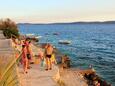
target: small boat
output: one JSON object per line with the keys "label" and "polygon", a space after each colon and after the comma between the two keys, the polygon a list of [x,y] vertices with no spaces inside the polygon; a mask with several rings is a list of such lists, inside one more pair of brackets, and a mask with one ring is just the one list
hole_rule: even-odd
{"label": "small boat", "polygon": [[42,36],[37,36],[34,38],[38,39],[42,38]]}
{"label": "small boat", "polygon": [[29,38],[35,38],[35,34],[26,34],[25,36]]}
{"label": "small boat", "polygon": [[59,35],[59,33],[53,33],[53,35]]}
{"label": "small boat", "polygon": [[38,39],[42,37],[42,36],[37,35],[33,34],[26,34],[26,37],[29,38],[34,38]]}
{"label": "small boat", "polygon": [[59,42],[57,43],[62,44],[70,44],[72,42],[69,40],[59,40]]}
{"label": "small boat", "polygon": [[51,35],[49,33],[45,33],[45,35]]}

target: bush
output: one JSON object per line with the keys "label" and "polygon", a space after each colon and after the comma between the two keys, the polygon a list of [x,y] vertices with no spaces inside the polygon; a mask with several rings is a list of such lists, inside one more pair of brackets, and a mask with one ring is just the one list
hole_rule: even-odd
{"label": "bush", "polygon": [[3,30],[4,36],[7,38],[12,38],[10,37],[18,38],[19,36],[19,32],[17,26],[14,22],[9,19],[4,19],[6,20],[0,20],[0,30]]}

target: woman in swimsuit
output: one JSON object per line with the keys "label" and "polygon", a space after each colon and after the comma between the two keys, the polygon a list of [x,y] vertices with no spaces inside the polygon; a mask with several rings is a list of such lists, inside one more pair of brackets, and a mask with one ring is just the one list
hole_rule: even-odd
{"label": "woman in swimsuit", "polygon": [[28,67],[26,68],[30,69],[31,68],[30,65],[31,56],[30,45],[31,42],[27,39],[25,41],[26,51],[28,52],[26,53],[28,61]]}
{"label": "woman in swimsuit", "polygon": [[27,73],[27,69],[28,61],[26,53],[27,53],[26,50],[26,49],[25,45],[22,45],[22,61],[24,72],[25,73]]}

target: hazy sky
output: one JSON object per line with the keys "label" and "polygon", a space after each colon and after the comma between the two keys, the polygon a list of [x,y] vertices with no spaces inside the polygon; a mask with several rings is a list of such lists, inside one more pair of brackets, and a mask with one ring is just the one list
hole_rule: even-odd
{"label": "hazy sky", "polygon": [[10,18],[17,22],[28,22],[41,23],[58,22],[63,22],[80,21],[102,21],[111,20],[115,20],[115,0],[0,0],[0,18]]}

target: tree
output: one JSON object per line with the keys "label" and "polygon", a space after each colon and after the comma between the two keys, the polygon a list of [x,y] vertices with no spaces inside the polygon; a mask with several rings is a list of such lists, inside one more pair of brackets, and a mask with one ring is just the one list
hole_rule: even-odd
{"label": "tree", "polygon": [[20,37],[19,36],[19,33],[18,28],[15,22],[14,22],[7,18],[8,19],[2,20],[1,18],[0,23],[0,30],[3,30],[4,35],[8,38],[11,38],[12,36],[16,38]]}

